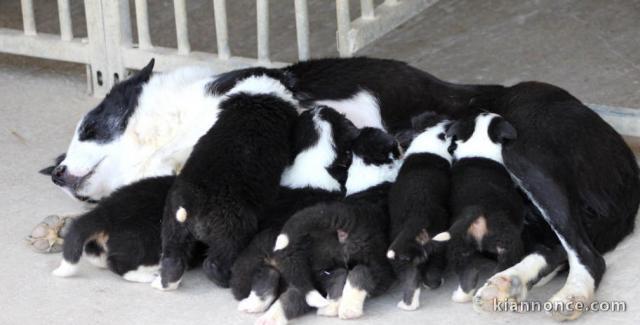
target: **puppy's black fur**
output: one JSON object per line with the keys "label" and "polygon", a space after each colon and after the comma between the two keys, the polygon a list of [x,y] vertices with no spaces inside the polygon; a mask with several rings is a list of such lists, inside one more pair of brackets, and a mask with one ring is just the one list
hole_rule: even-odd
{"label": "puppy's black fur", "polygon": [[[456,159],[452,167],[450,207],[452,213],[451,240],[448,247],[449,259],[460,280],[460,287],[464,293],[469,294],[476,288],[479,270],[476,264],[480,254],[488,254],[497,258],[497,270],[501,271],[518,262],[524,254],[524,247],[522,236],[525,209],[523,199],[502,162],[483,155],[482,149],[478,149],[477,155],[459,157],[457,152],[453,152]],[[514,140],[516,136],[515,129],[505,120],[499,116],[483,113],[477,116],[473,116],[458,122],[451,127],[448,134],[454,137],[456,143],[475,141],[473,145],[477,147],[494,147],[499,151],[506,142]],[[482,129],[479,125],[479,119],[491,119],[486,129]]]}
{"label": "puppy's black fur", "polygon": [[[209,279],[224,287],[228,286],[231,266],[237,256],[258,230],[258,217],[267,204],[276,197],[281,173],[289,161],[291,146],[290,135],[297,117],[296,108],[290,103],[272,94],[256,94],[239,93],[230,96],[221,103],[218,121],[196,144],[181,173],[172,186],[165,207],[162,232],[161,284],[154,284],[165,289],[170,285],[176,286],[183,274],[186,259],[193,245],[199,240],[209,246],[208,255],[202,266]],[[181,223],[179,216],[185,217]]]}
{"label": "puppy's black fur", "polygon": [[72,223],[64,242],[63,257],[66,262],[72,264],[77,264],[81,257],[84,249],[86,254],[98,258],[106,258],[108,268],[119,275],[124,275],[130,271],[134,271],[141,266],[151,267],[159,265],[161,245],[160,233],[163,207],[167,193],[175,178],[171,175],[166,177],[148,178],[124,187],[116,191],[111,195],[103,200],[92,210],[80,216]]}
{"label": "puppy's black fur", "polygon": [[[351,177],[358,177],[354,169],[364,167],[360,164],[351,163],[346,187],[348,195],[343,200],[331,203],[322,203],[300,211],[292,216],[284,226],[276,242],[277,262],[281,272],[290,285],[279,299],[280,305],[287,319],[297,316],[306,309],[299,306],[305,305],[304,299],[291,299],[292,295],[307,298],[306,294],[318,287],[328,294],[330,300],[338,300],[343,292],[343,287],[363,291],[368,295],[374,296],[387,290],[394,278],[392,268],[384,256],[389,243],[388,236],[389,222],[387,198],[389,189],[397,171],[397,161],[400,157],[399,145],[391,136],[378,129],[363,128],[354,143],[353,150],[354,159],[361,159],[369,167],[380,168],[393,175],[389,178],[380,178],[369,184],[351,184]],[[279,248],[281,238],[287,238],[288,245]],[[355,178],[354,182],[363,181]],[[353,192],[351,187],[358,189]]]}
{"label": "puppy's black fur", "polygon": [[[347,168],[351,158],[350,152],[352,143],[359,131],[349,120],[329,107],[319,107],[304,112],[299,116],[293,134],[294,154],[292,165],[285,171],[277,199],[266,210],[260,217],[259,232],[242,252],[233,265],[230,285],[235,298],[239,300],[248,297],[251,291],[260,301],[254,301],[249,305],[240,306],[243,311],[254,312],[264,310],[278,295],[286,283],[281,284],[279,272],[274,266],[273,246],[282,226],[291,215],[304,208],[322,202],[334,201],[342,197]],[[333,161],[327,161],[325,166],[309,160],[302,156],[314,152],[330,155],[330,152],[323,152],[328,145],[335,156]],[[337,187],[326,186],[326,173],[335,179]],[[292,170],[305,171],[299,174],[288,174]],[[320,124],[329,124],[329,128]],[[257,302],[262,306],[254,306]],[[296,159],[299,154],[301,159]]]}
{"label": "puppy's black fur", "polygon": [[450,172],[451,156],[448,151],[450,140],[445,137],[445,132],[448,121],[443,117],[427,112],[413,119],[413,130],[419,138],[409,146],[397,178],[389,193],[390,223],[391,244],[387,253],[396,273],[403,285],[403,299],[399,307],[412,309],[417,308],[418,301],[414,301],[418,296],[421,281],[431,288],[438,288],[443,280],[443,273],[446,266],[446,246],[442,243],[431,240],[434,236],[446,230],[449,225],[448,203],[450,188]]}

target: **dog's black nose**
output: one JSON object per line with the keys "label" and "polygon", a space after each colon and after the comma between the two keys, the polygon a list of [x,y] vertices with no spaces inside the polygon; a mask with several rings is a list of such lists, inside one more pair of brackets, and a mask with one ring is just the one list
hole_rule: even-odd
{"label": "dog's black nose", "polygon": [[51,174],[53,183],[59,186],[63,186],[67,185],[65,174],[66,170],[67,169],[65,165],[58,165],[58,166],[54,168]]}

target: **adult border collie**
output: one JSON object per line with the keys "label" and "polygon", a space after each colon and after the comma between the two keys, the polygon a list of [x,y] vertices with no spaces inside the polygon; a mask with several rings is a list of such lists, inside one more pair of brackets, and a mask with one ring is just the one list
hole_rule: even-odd
{"label": "adult border collie", "polygon": [[[366,58],[314,60],[298,63],[282,69],[268,70],[282,72],[286,78],[282,81],[303,106],[325,104],[344,114],[358,127],[371,126],[384,128],[393,132],[409,127],[411,117],[423,111],[449,114],[453,119],[475,110],[485,108],[504,117],[517,129],[520,138],[504,149],[504,164],[559,237],[569,257],[570,270],[567,285],[551,299],[562,302],[591,300],[605,270],[602,253],[612,249],[632,230],[640,201],[640,183],[636,159],[619,134],[596,114],[565,90],[545,83],[525,82],[509,87],[450,84],[398,61]],[[221,78],[236,80],[251,74],[252,68],[215,76],[205,69],[188,68],[157,76],[151,76],[153,65],[152,60],[141,72],[115,86],[102,102],[79,122],[65,158],[52,172],[53,182],[78,199],[98,200],[119,187],[145,177],[165,175],[179,171],[198,138],[207,131],[216,120],[220,95],[208,89],[212,81]],[[548,265],[544,257],[535,259],[535,270],[542,272]],[[560,319],[574,319],[582,312],[556,315]],[[523,273],[515,271],[511,277],[524,277]]]}

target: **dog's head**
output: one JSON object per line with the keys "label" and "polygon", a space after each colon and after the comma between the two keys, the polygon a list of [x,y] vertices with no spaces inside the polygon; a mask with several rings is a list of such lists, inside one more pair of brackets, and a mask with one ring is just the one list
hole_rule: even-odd
{"label": "dog's head", "polygon": [[473,117],[465,118],[454,123],[447,131],[447,136],[453,138],[451,150],[455,159],[470,158],[475,157],[492,159],[500,163],[503,163],[502,154],[502,149],[504,145],[517,138],[517,131],[507,120],[497,114],[485,112]]}
{"label": "dog's head", "polygon": [[452,138],[445,135],[451,124],[446,116],[437,114],[432,112],[426,112],[412,118],[412,129],[403,131],[396,135],[401,147],[406,150],[405,157],[412,154],[429,153],[437,155],[449,161],[453,160],[449,151],[452,142]]}
{"label": "dog's head", "polygon": [[64,157],[54,168],[45,169],[41,172],[50,174],[53,182],[76,199],[96,201],[109,194],[121,184],[113,184],[114,177],[118,172],[119,161],[123,159],[119,144],[122,135],[127,127],[129,119],[136,109],[143,86],[147,83],[153,70],[154,60],[151,60],[148,65],[139,72],[128,79],[115,85],[99,105],[88,112],[77,124],[72,140]]}

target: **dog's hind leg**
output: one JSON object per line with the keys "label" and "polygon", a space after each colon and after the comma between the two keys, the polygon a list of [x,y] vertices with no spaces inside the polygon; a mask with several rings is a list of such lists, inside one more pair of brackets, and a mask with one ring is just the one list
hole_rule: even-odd
{"label": "dog's hind leg", "polygon": [[338,312],[339,319],[352,319],[361,317],[363,314],[363,309],[366,297],[373,291],[376,285],[374,277],[369,267],[361,264],[354,267],[349,273],[343,290]]}
{"label": "dog's hind leg", "polygon": [[271,306],[266,313],[256,320],[255,325],[282,325],[287,324],[289,320],[302,315],[310,311],[311,307],[305,303],[306,296],[304,292],[294,287],[288,287]]}
{"label": "dog's hind leg", "polygon": [[332,317],[338,316],[338,310],[343,291],[348,275],[348,271],[343,268],[340,268],[329,271],[322,271],[316,277],[327,295],[328,305],[317,309],[317,314],[321,316]]}
{"label": "dog's hind leg", "polygon": [[436,251],[429,255],[427,262],[422,265],[421,273],[422,271],[422,279],[424,284],[431,289],[437,289],[443,284],[444,280],[444,275],[447,264],[446,252]]}
{"label": "dog's hind leg", "polygon": [[251,290],[248,297],[241,300],[238,305],[238,310],[249,313],[255,313],[264,312],[273,302],[277,298],[280,276],[279,272],[271,267],[262,265],[258,268],[254,274],[251,283]]}
{"label": "dog's hind leg", "polygon": [[400,274],[400,279],[402,283],[403,291],[403,296],[402,300],[398,302],[397,307],[403,310],[410,311],[416,310],[420,304],[420,291],[421,275],[419,271],[417,266],[411,264],[406,266]]}
{"label": "dog's hind leg", "polygon": [[160,261],[160,276],[156,277],[151,284],[152,287],[161,290],[173,290],[177,289],[182,279],[184,273],[187,267],[196,243],[196,241],[185,225],[177,221],[173,214],[169,215],[165,213],[162,226],[162,257]]}

